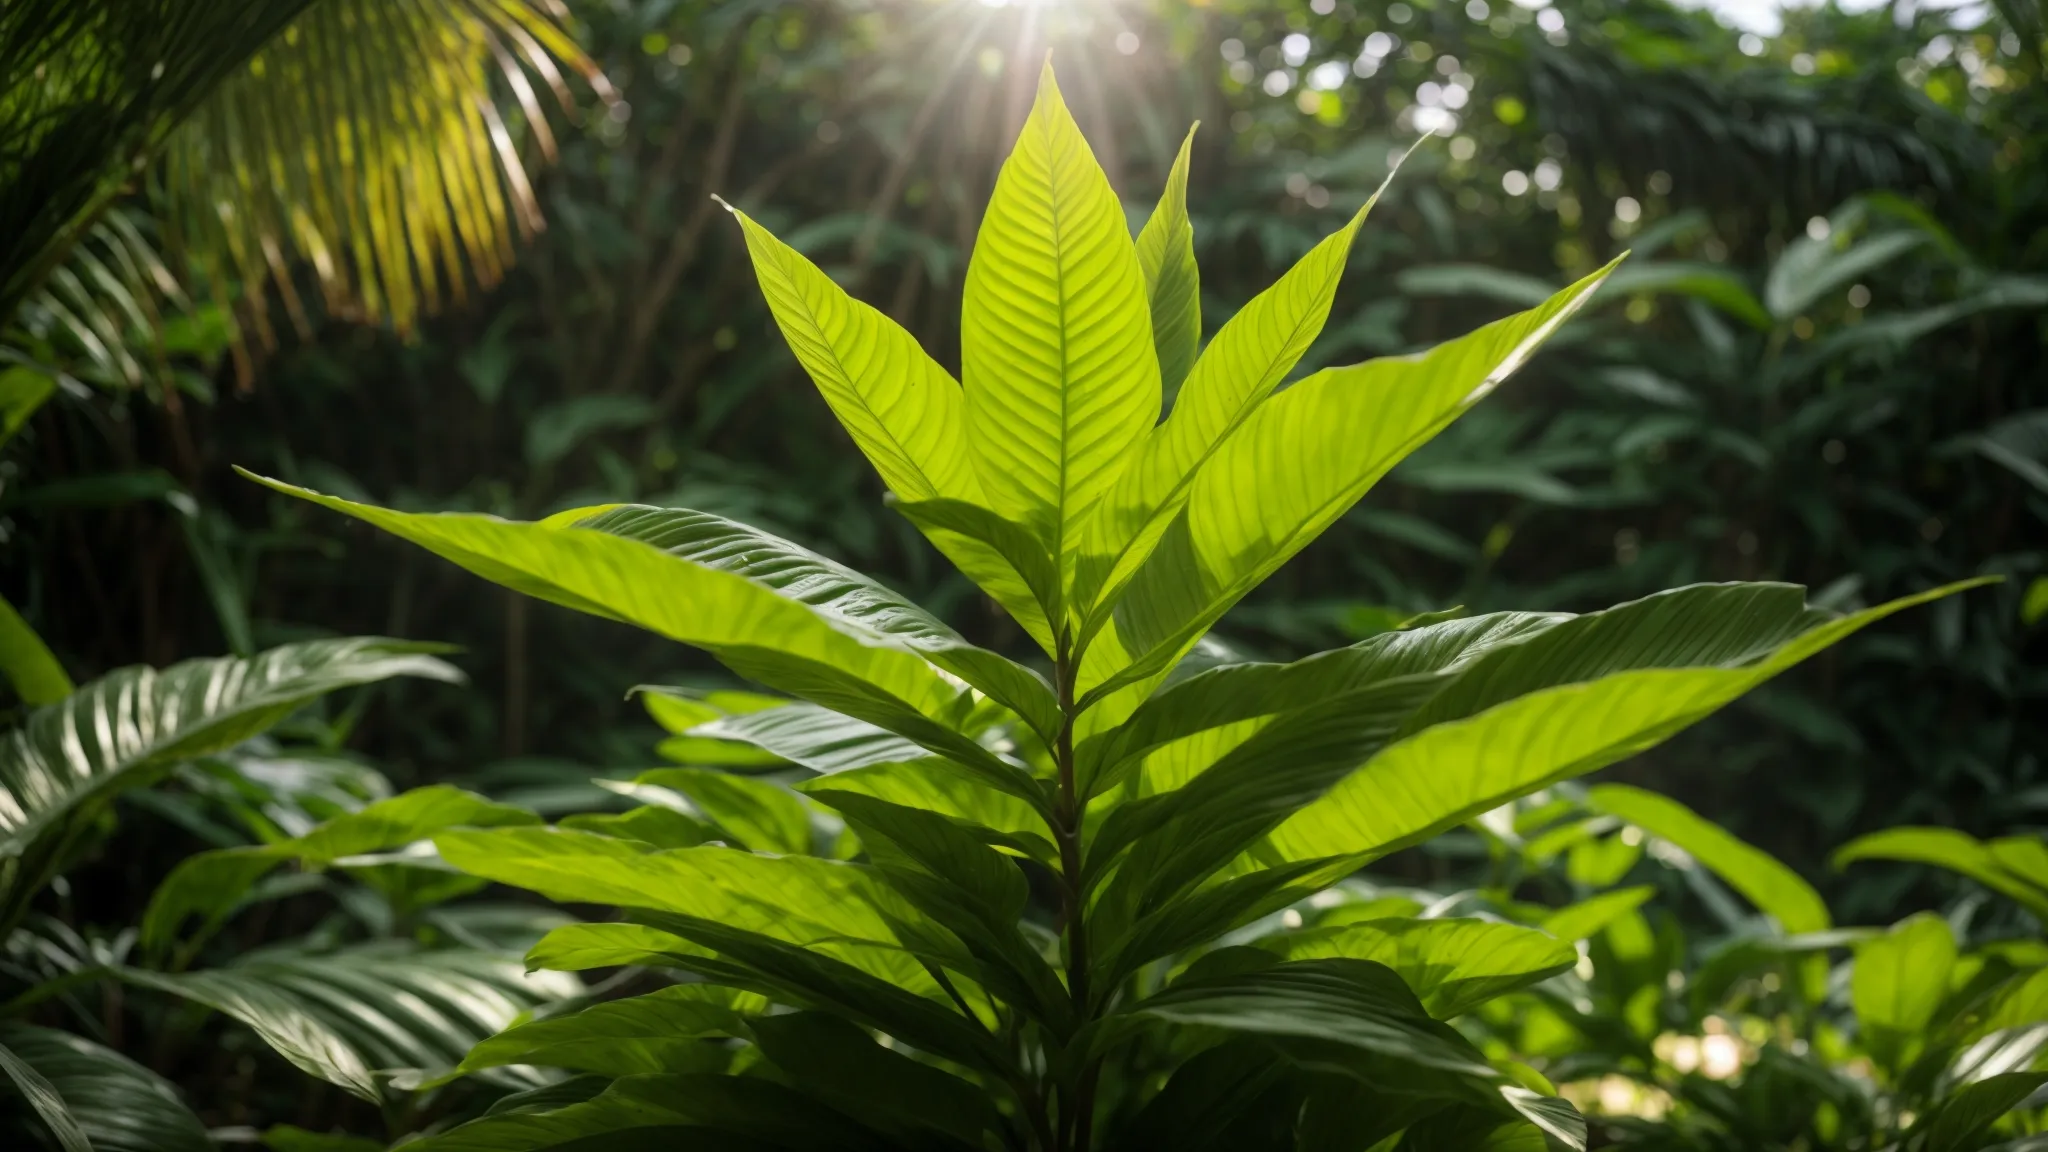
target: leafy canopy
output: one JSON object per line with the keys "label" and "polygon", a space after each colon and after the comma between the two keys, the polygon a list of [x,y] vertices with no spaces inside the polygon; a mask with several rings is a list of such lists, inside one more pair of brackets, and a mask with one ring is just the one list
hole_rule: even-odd
{"label": "leafy canopy", "polygon": [[[264,482],[375,524],[510,588],[686,642],[788,700],[728,710],[653,700],[691,756],[797,781],[795,791],[699,768],[651,774],[618,790],[667,808],[667,815],[440,832],[438,854],[460,870],[566,901],[619,907],[623,920],[559,928],[528,956],[533,966],[573,971],[627,964],[678,973],[678,987],[528,1024],[476,1050],[472,1067],[526,1060],[595,1075],[602,1090],[510,1108],[413,1145],[422,1152],[583,1147],[627,1137],[738,1147],[1019,1148],[1448,1146],[1474,1132],[1502,1146],[1584,1145],[1584,1121],[1526,1070],[1491,1060],[1446,1021],[1572,966],[1574,947],[1534,927],[1392,917],[1292,934],[1273,917],[1376,857],[1652,746],[1833,641],[1924,596],[1833,619],[1787,584],[1695,585],[1588,615],[1506,613],[1429,623],[1289,664],[1218,663],[1195,648],[1227,611],[1352,506],[1389,469],[1497,387],[1593,294],[1611,266],[1527,310],[1424,353],[1289,377],[1326,319],[1367,206],[1201,344],[1182,154],[1164,199],[1137,240],[1048,71],[983,220],[966,279],[959,380],[890,321],[735,209],[769,306],[791,347],[910,521],[1032,635],[1045,660],[1024,664],[977,646],[890,589],[790,541],[691,510],[608,506],[521,524],[480,515],[403,513]],[[1187,1122],[1226,1101],[1228,1125]]]}

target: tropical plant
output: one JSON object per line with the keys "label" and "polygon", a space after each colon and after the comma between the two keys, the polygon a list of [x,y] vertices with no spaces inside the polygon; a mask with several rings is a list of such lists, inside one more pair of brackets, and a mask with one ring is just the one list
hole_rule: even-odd
{"label": "tropical plant", "polygon": [[[1476,825],[1497,865],[1485,886],[1456,893],[1376,891],[1368,895],[1445,915],[1492,915],[1582,941],[1576,969],[1485,1007],[1472,1023],[1484,1046],[1535,1059],[1579,1102],[1612,1147],[1718,1151],[1823,1148],[1964,1149],[2026,1147],[2048,1124],[2039,1092],[2048,1076],[2048,945],[2041,936],[2043,844],[2019,836],[1986,844],[1952,830],[1899,828],[1861,838],[1836,854],[1840,865],[1879,858],[1930,862],[1962,873],[2013,904],[2000,909],[1975,896],[1877,928],[1839,926],[1818,891],[1785,865],[1669,798],[1617,783],[1534,795]],[[1706,916],[1676,915],[1687,903],[1705,908]]]}
{"label": "tropical plant", "polygon": [[[532,1150],[598,1139],[698,1137],[765,1147],[1205,1146],[1467,1148],[1549,1140],[1584,1147],[1583,1122],[1532,1069],[1488,1058],[1445,1021],[1572,965],[1571,946],[1537,930],[1400,917],[1240,944],[1237,930],[1320,894],[1365,863],[1653,745],[1854,630],[1956,585],[1839,618],[1808,607],[1796,586],[1695,585],[1581,617],[1539,612],[1420,619],[1356,645],[1285,665],[1240,662],[1203,637],[1224,612],[1342,514],[1395,463],[1489,393],[1591,296],[1611,265],[1523,313],[1418,355],[1288,377],[1322,324],[1368,205],[1199,348],[1198,289],[1185,201],[1186,147],[1162,202],[1136,239],[1048,69],[983,220],[966,279],[959,385],[905,333],[736,210],[764,292],[789,344],[911,521],[1040,645],[1051,676],[976,646],[888,588],[796,544],[705,512],[626,505],[571,510],[538,522],[392,511],[268,480],[272,487],[363,519],[521,592],[704,649],[737,674],[802,701],[719,716],[685,734],[753,746],[810,772],[795,793],[704,771],[642,784],[682,791],[713,816],[721,840],[682,847],[624,821],[445,832],[433,839],[441,859],[465,872],[570,902],[620,906],[626,919],[555,930],[528,957],[540,969],[658,966],[688,974],[676,987],[518,1028],[472,1053],[470,1065],[550,1064],[587,1073],[417,1146]],[[806,836],[816,805],[832,812],[857,841]]]}
{"label": "tropical plant", "polygon": [[[550,923],[499,915],[495,934],[475,915],[439,921],[440,946],[422,946],[409,918],[478,884],[394,852],[439,827],[534,822],[532,814],[442,786],[365,804],[389,785],[359,767],[335,772],[304,759],[250,757],[252,740],[327,692],[401,676],[459,679],[431,645],[359,638],[302,642],[246,658],[195,660],[163,670],[124,668],[39,709],[0,740],[0,1069],[6,1079],[0,1126],[13,1139],[74,1152],[163,1152],[214,1147],[207,1130],[164,1077],[125,1054],[116,1039],[119,998],[109,997],[103,1017],[83,996],[115,985],[230,1016],[297,1066],[369,1100],[430,1085],[476,1043],[531,1008],[581,991],[572,980],[523,975],[516,952]],[[138,932],[82,930],[52,910],[50,890],[98,851],[112,832],[115,802],[176,781],[205,813],[227,816],[267,842],[194,857],[168,877]],[[347,941],[327,932],[242,950],[219,967],[191,968],[205,934],[236,912],[303,891],[303,883],[254,890],[249,861],[287,862],[357,877],[367,899],[383,909],[383,939]],[[159,1047],[190,1036],[196,1016],[157,1016],[152,1038]],[[198,931],[180,934],[181,921],[195,902],[207,913]],[[532,1077],[499,1074],[502,1087],[532,1087]]]}

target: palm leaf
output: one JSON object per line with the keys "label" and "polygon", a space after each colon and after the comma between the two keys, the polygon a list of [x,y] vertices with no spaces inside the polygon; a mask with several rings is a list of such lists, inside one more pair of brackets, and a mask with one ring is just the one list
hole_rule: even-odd
{"label": "palm leaf", "polygon": [[266,345],[273,336],[261,302],[266,288],[275,285],[286,310],[302,329],[307,319],[289,276],[292,255],[309,260],[329,312],[391,322],[402,332],[444,301],[463,299],[471,282],[487,287],[500,279],[513,259],[513,242],[541,228],[540,210],[513,134],[520,120],[546,157],[554,145],[533,81],[538,77],[565,105],[569,96],[556,62],[581,73],[607,100],[612,95],[601,74],[550,15],[546,0],[328,0],[314,6],[225,80],[168,142],[160,187],[162,204],[180,247],[200,266],[222,300],[228,283],[240,282],[244,317]]}

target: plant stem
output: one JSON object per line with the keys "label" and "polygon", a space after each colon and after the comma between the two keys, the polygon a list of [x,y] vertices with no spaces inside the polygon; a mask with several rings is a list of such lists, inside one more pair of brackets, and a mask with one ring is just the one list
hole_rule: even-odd
{"label": "plant stem", "polygon": [[[1077,1027],[1086,1023],[1090,1013],[1089,966],[1083,892],[1082,813],[1075,777],[1073,729],[1076,716],[1074,684],[1076,670],[1066,636],[1062,636],[1055,662],[1055,685],[1063,720],[1054,748],[1059,794],[1055,809],[1055,829],[1061,857],[1063,916],[1067,941],[1068,984]],[[1060,1092],[1063,1116],[1058,1127],[1060,1148],[1086,1152],[1091,1138],[1092,1070],[1076,1092]]]}

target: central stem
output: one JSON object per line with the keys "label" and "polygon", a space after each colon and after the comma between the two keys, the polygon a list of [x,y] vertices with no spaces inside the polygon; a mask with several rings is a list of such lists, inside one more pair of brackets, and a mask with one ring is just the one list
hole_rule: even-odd
{"label": "central stem", "polygon": [[[1076,1026],[1086,1022],[1090,1014],[1089,967],[1083,886],[1082,804],[1076,782],[1073,731],[1076,715],[1074,686],[1076,667],[1064,636],[1055,659],[1055,684],[1061,712],[1061,725],[1053,750],[1059,786],[1053,821],[1061,858],[1063,918],[1067,935],[1067,973]],[[1087,1074],[1071,1098],[1063,1093],[1062,1119],[1057,1128],[1061,1140],[1060,1147],[1085,1152],[1091,1141],[1092,1113],[1092,1074]]]}

